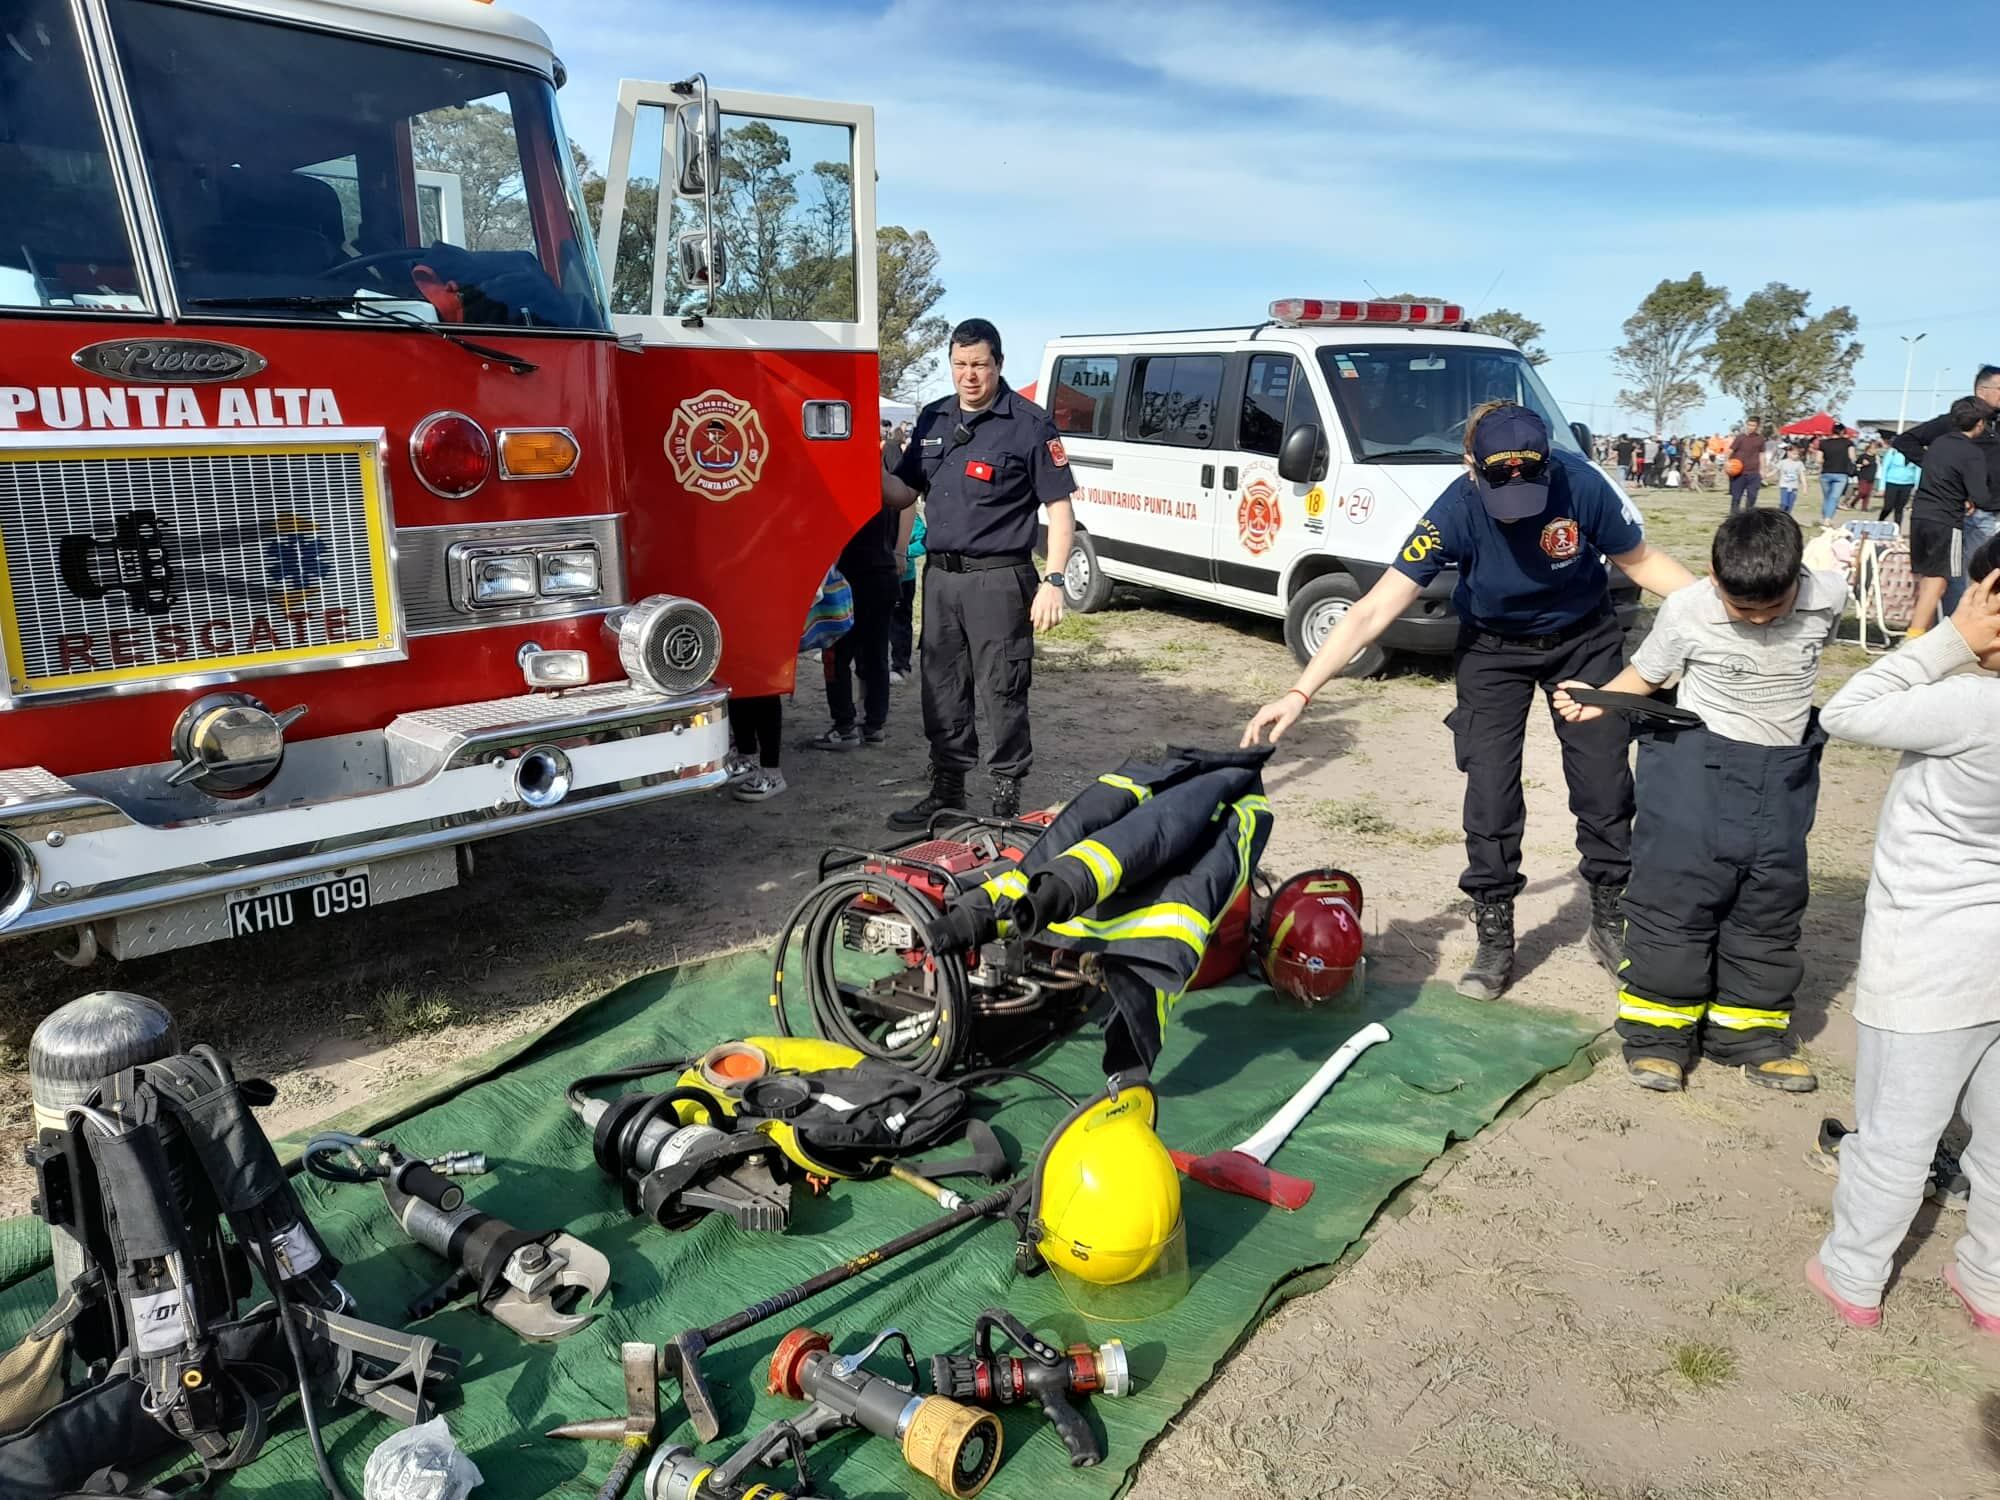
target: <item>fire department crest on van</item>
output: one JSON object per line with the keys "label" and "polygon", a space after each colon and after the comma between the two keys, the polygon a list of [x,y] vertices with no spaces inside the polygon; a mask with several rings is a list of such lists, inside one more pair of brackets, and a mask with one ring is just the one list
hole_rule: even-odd
{"label": "fire department crest on van", "polygon": [[1244,550],[1253,555],[1263,554],[1273,545],[1281,525],[1281,513],[1277,488],[1272,482],[1260,475],[1249,479],[1245,485],[1238,512],[1239,537]]}
{"label": "fire department crest on van", "polygon": [[677,479],[685,489],[719,502],[751,489],[758,482],[768,453],[768,442],[761,420],[751,404],[719,389],[711,389],[679,403],[666,434],[664,447]]}

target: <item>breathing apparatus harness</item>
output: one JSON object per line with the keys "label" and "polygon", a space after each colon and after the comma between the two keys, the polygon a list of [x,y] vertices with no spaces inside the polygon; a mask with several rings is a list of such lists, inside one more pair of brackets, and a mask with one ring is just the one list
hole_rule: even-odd
{"label": "breathing apparatus harness", "polygon": [[[627,1208],[672,1229],[688,1227],[708,1213],[721,1212],[746,1229],[782,1231],[789,1222],[791,1191],[797,1181],[861,1180],[880,1176],[892,1162],[966,1136],[982,1148],[989,1126],[968,1116],[970,1101],[966,1090],[834,1043],[811,1038],[753,1037],[720,1045],[699,1056],[643,1062],[578,1079],[565,1091],[571,1109],[592,1133],[594,1155],[601,1168],[623,1186]],[[679,1074],[674,1087],[593,1099],[590,1091],[669,1072]],[[997,1144],[965,1160],[914,1164],[911,1169],[931,1178],[954,1175],[997,1153]]]}
{"label": "breathing apparatus harness", "polygon": [[[202,1460],[197,1488],[255,1459],[267,1438],[271,1413],[288,1388],[296,1388],[316,1466],[328,1496],[343,1496],[325,1457],[312,1391],[316,1384],[410,1425],[429,1418],[436,1386],[455,1380],[459,1354],[429,1338],[378,1327],[350,1316],[354,1301],[337,1279],[339,1265],[305,1215],[251,1107],[271,1103],[275,1091],[264,1081],[237,1081],[226,1059],[209,1047],[195,1049],[109,1075],[26,1153],[39,1182],[34,1211],[83,1247],[86,1268],[8,1360],[34,1364],[47,1383],[21,1403],[10,1390],[0,1426],[19,1426],[0,1438],[0,1494],[26,1497],[126,1491],[109,1469],[148,1462],[183,1442]],[[273,1300],[240,1313],[255,1266]],[[69,1352],[88,1372],[85,1384],[72,1389],[63,1377]]]}

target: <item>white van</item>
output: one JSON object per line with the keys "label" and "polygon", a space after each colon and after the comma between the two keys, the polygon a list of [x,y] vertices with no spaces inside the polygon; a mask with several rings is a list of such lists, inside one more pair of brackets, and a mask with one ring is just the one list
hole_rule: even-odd
{"label": "white van", "polygon": [[[1062,337],[1046,345],[1036,398],[1054,417],[1076,479],[1077,538],[1065,568],[1067,604],[1082,613],[1103,608],[1116,581],[1137,583],[1284,619],[1287,644],[1303,663],[1337,620],[1386,570],[1421,516],[1461,471],[1462,436],[1469,411],[1487,399],[1512,399],[1541,413],[1556,445],[1590,455],[1590,433],[1566,422],[1525,356],[1504,339],[1465,332],[1463,309],[1448,303],[1290,299],[1271,303],[1270,320],[1256,327]],[[1459,631],[1450,600],[1457,574],[1448,569],[1347,673],[1358,677],[1380,671],[1390,651],[1449,654]],[[1636,612],[1637,590],[1613,570],[1613,595],[1622,617]]]}

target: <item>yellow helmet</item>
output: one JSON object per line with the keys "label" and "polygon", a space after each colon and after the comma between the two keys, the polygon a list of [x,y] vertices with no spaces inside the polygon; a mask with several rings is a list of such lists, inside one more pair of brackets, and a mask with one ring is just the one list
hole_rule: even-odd
{"label": "yellow helmet", "polygon": [[1158,1104],[1149,1086],[1127,1086],[1094,1098],[1071,1116],[1051,1137],[1036,1168],[1032,1214],[1038,1234],[1037,1247],[1075,1308],[1086,1316],[1114,1322],[1149,1317],[1175,1304],[1187,1289],[1187,1267],[1178,1173],[1153,1128]]}

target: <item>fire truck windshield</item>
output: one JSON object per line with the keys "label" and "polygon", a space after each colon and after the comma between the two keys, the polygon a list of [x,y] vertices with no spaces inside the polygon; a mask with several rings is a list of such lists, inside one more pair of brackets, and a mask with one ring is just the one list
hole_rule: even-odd
{"label": "fire truck windshield", "polygon": [[178,299],[205,315],[381,322],[354,305],[363,301],[439,324],[604,331],[608,327],[602,283],[569,145],[562,133],[551,82],[529,70],[222,12],[142,0],[111,0],[109,9]]}

